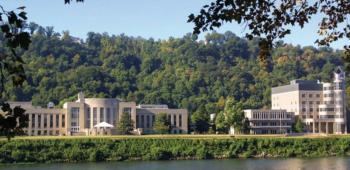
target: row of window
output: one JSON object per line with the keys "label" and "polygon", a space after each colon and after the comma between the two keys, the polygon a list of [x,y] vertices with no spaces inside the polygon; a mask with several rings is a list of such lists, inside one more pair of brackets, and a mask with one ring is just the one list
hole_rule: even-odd
{"label": "row of window", "polygon": [[291,123],[289,122],[283,122],[276,121],[272,122],[254,122],[250,124],[254,127],[255,126],[291,126]]}
{"label": "row of window", "polygon": [[291,114],[289,113],[280,113],[276,112],[266,113],[263,112],[259,113],[253,113],[253,119],[278,119],[291,118]]}
{"label": "row of window", "polygon": [[45,135],[43,136],[50,135],[54,135],[58,136],[56,135],[61,135],[59,130],[54,130],[56,131],[52,130],[24,130],[24,132],[28,135],[32,136],[37,135]]}
{"label": "row of window", "polygon": [[[309,103],[311,105],[315,103],[315,104],[319,105],[320,103],[320,101],[314,101],[316,102],[312,101],[307,102]],[[306,101],[302,101],[302,104],[306,104],[307,103]]]}
{"label": "row of window", "polygon": [[330,94],[324,94],[324,97],[334,97],[334,94],[332,93]]}
{"label": "row of window", "polygon": [[[29,116],[31,117],[29,124],[31,124],[31,127],[34,128],[60,128],[60,123],[59,125],[60,119],[61,121],[61,127],[64,128],[65,126],[65,115],[63,114],[30,114]],[[55,117],[55,123],[54,120],[54,115]],[[60,117],[60,115],[61,115],[61,120]],[[43,124],[42,122],[43,120]]]}
{"label": "row of window", "polygon": [[[136,128],[152,128],[155,121],[155,115],[136,115]],[[168,116],[168,120],[171,124],[171,126],[180,127],[182,127],[182,116],[181,114],[177,116],[176,114],[169,114]],[[173,118],[173,119],[170,118],[174,117]],[[171,121],[172,120],[174,121]]]}
{"label": "row of window", "polygon": [[[312,94],[308,94],[309,98],[313,98],[314,95]],[[320,98],[320,94],[316,94],[316,96],[315,94],[316,98]],[[306,94],[302,94],[302,98],[305,98],[306,96]]]}

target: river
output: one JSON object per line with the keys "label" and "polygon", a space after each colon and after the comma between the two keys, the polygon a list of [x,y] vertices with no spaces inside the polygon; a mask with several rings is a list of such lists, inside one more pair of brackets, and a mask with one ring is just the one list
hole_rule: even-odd
{"label": "river", "polygon": [[221,160],[198,160],[164,161],[136,161],[114,162],[88,163],[63,163],[41,164],[14,164],[0,165],[0,170],[217,170],[253,170],[257,169],[268,170],[313,170],[311,169],[320,170],[343,170],[350,169],[350,158],[336,157],[332,157],[328,158],[301,159],[296,158],[280,159],[243,159]]}

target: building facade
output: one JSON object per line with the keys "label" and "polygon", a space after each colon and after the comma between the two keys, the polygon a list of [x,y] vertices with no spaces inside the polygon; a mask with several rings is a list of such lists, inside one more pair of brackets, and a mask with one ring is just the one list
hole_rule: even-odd
{"label": "building facade", "polygon": [[126,102],[113,98],[85,98],[83,93],[78,93],[78,100],[74,102],[66,102],[63,106],[63,108],[54,108],[52,104],[48,104],[48,108],[44,108],[33,106],[31,102],[9,102],[11,107],[20,106],[25,109],[29,117],[29,126],[25,130],[27,134],[32,136],[37,135],[89,135],[100,134],[96,131],[95,126],[100,123],[105,122],[114,126],[114,128],[111,128],[108,134],[119,134],[116,130],[117,124],[121,117],[122,113],[127,113],[130,115],[130,119],[134,122],[134,130],[139,132],[148,133],[152,133],[153,123],[157,114],[162,113],[166,113],[171,123],[171,133],[187,133],[188,129],[188,113],[186,109],[171,109],[166,105],[139,105],[137,106],[135,102]]}
{"label": "building facade", "polygon": [[251,110],[244,110],[245,117],[248,118],[250,127],[250,134],[278,134],[291,133],[292,131],[292,125],[294,121],[294,113],[292,112],[288,112],[285,110],[255,110],[249,109]]}
{"label": "building facade", "polygon": [[339,67],[333,72],[333,82],[329,83],[325,83],[317,81],[301,80],[292,80],[289,85],[286,85],[272,88],[271,96],[272,104],[272,109],[284,109],[289,112],[294,112],[296,116],[306,124],[306,128],[307,132],[320,133],[342,134],[347,132],[346,119],[346,107],[345,84],[345,72]]}

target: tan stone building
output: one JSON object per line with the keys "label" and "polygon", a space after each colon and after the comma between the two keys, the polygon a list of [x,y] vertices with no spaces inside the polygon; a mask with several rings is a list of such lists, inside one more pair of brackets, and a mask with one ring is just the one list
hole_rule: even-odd
{"label": "tan stone building", "polygon": [[306,129],[308,132],[319,133],[329,133],[342,134],[347,132],[346,119],[346,109],[345,86],[345,74],[339,66],[333,73],[333,83],[325,83],[317,81],[303,80],[292,80],[289,85],[286,85],[272,88],[271,98],[272,102],[272,109],[284,109],[289,112],[293,112],[307,125]]}
{"label": "tan stone building", "polygon": [[[33,106],[31,102],[9,102],[11,107],[20,106],[26,110],[26,112],[29,116],[29,126],[25,130],[28,135],[85,135],[108,134],[118,134],[115,128],[117,125],[122,113],[128,113],[135,124],[134,125],[135,132],[152,133],[153,123],[157,114],[162,113],[166,113],[171,121],[171,133],[187,133],[188,129],[188,113],[186,109],[171,109],[166,105],[142,105],[136,106],[136,102],[126,102],[113,98],[85,98],[83,93],[78,93],[78,100],[74,102],[68,102],[63,105],[63,108],[54,108],[53,104],[49,103],[47,108],[44,108]],[[103,122],[115,126],[102,131],[95,126]]]}

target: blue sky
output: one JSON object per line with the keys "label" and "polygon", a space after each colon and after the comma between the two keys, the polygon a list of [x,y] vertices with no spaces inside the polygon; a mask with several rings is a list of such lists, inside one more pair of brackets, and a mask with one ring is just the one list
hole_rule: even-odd
{"label": "blue sky", "polygon": [[[1,3],[7,9],[14,9],[19,6],[25,6],[28,13],[29,21],[33,21],[43,26],[54,26],[56,32],[61,32],[64,30],[69,30],[71,35],[83,38],[85,38],[88,31],[99,32],[106,32],[117,35],[123,33],[129,36],[141,36],[145,38],[166,39],[170,37],[180,37],[192,31],[193,23],[187,23],[187,16],[191,13],[198,13],[202,6],[214,0],[87,0],[83,3],[73,3],[70,5],[64,5],[64,0],[6,0]],[[293,28],[292,34],[283,39],[286,43],[299,44],[303,46],[313,45],[317,37],[316,31],[317,25],[317,20],[321,17],[316,17],[310,24],[306,25],[304,29]],[[244,26],[236,24],[226,24],[217,32],[224,32],[229,30],[240,36],[244,36]],[[345,40],[335,43],[330,47],[337,48],[342,48],[346,41]],[[201,33],[200,38],[203,38],[205,34]]]}

